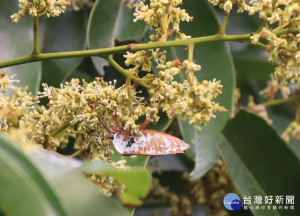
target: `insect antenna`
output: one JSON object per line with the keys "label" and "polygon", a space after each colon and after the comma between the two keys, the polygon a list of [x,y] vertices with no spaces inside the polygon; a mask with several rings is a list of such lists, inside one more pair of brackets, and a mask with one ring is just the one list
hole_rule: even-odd
{"label": "insect antenna", "polygon": [[109,137],[112,138],[113,134],[112,136],[113,133],[112,132],[107,126],[106,122],[102,113],[101,112],[101,117],[99,116],[97,116],[100,122],[107,131],[109,133]]}

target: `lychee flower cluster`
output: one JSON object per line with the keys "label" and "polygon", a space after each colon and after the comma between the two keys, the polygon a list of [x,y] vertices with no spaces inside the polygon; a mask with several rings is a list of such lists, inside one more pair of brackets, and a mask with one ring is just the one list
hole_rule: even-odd
{"label": "lychee flower cluster", "polygon": [[272,77],[271,80],[268,81],[267,84],[266,88],[261,91],[260,90],[260,95],[262,95],[268,99],[268,101],[274,100],[277,93],[280,92],[283,97],[286,98],[291,94],[291,91],[289,87],[281,85]]}
{"label": "lychee flower cluster", "polygon": [[[115,122],[116,119],[125,130],[130,131],[134,134],[139,133],[138,128],[139,126],[134,123],[137,120],[148,111],[143,105],[143,97],[135,97],[137,93],[133,87],[129,87],[125,84],[118,88],[115,87],[115,83],[108,83],[99,78],[94,81],[95,82],[88,83],[83,80],[83,84],[81,85],[79,79],[73,79],[69,82],[62,84],[60,88],[49,87],[44,84],[44,91],[39,94],[43,96],[49,97],[48,110],[58,116],[58,119],[66,125],[70,125],[63,132],[76,137],[75,148],[82,149],[83,151],[88,150],[93,157],[107,158],[111,154],[114,152],[110,149],[111,143],[108,132],[102,124],[99,118],[104,119],[107,128],[111,128],[116,127]],[[134,99],[129,96],[128,88],[129,88]],[[133,110],[130,110],[129,106],[133,106]],[[64,134],[60,134],[57,136],[61,136]]]}
{"label": "lychee flower cluster", "polygon": [[300,83],[300,49],[299,51],[300,39],[299,34],[297,35],[291,33],[286,35],[278,36],[276,33],[269,29],[264,27],[259,33],[255,34],[251,37],[252,43],[257,43],[261,39],[266,39],[268,42],[267,49],[270,53],[269,61],[274,62],[277,64],[274,75],[274,78],[279,81],[281,85],[286,85],[289,83]]}
{"label": "lychee flower cluster", "polygon": [[[134,68],[127,70],[132,74],[138,74],[139,72],[138,68],[141,68],[141,61],[151,70],[152,64],[151,60],[156,61],[156,67],[159,71],[157,77],[152,74],[148,74],[142,79],[150,81],[151,88],[148,89],[149,94],[149,105],[152,115],[154,121],[158,120],[157,114],[159,109],[166,113],[171,118],[178,116],[184,120],[189,119],[190,124],[197,124],[202,126],[209,122],[211,118],[215,118],[215,112],[219,111],[223,112],[228,111],[213,100],[222,92],[222,86],[218,80],[209,81],[205,80],[199,82],[193,72],[201,70],[201,66],[194,63],[186,59],[182,64],[179,59],[166,62],[166,52],[155,51],[151,50],[151,56],[147,58],[147,52],[141,51],[134,54],[129,52],[123,57],[127,58],[125,62],[126,65],[134,65]],[[174,80],[174,76],[184,71],[185,70],[187,78],[183,83],[178,82]],[[149,70],[141,69],[145,71]]]}
{"label": "lychee flower cluster", "polygon": [[299,5],[299,1],[297,0],[251,0],[247,6],[246,5],[244,9],[249,12],[249,15],[253,15],[254,13],[258,13],[260,18],[269,22],[269,24],[280,23],[281,25],[289,22],[293,20],[299,21],[300,13]]}
{"label": "lychee flower cluster", "polygon": [[[38,98],[33,96],[32,94],[27,91],[28,87],[18,87],[13,84],[19,80],[14,80],[15,75],[9,76],[8,77],[6,69],[0,73],[0,87],[1,91],[0,96],[0,131],[7,132],[10,127],[18,127],[21,119],[28,110],[33,109],[34,105],[38,102]],[[11,93],[11,96],[8,95]]]}
{"label": "lychee flower cluster", "polygon": [[300,140],[300,121],[298,120],[296,120],[292,122],[287,128],[282,135],[282,137],[288,144],[289,142],[291,137],[296,138],[294,139]]}
{"label": "lychee flower cluster", "polygon": [[[300,99],[298,94],[298,99],[295,104],[296,106],[296,116],[293,122],[290,123],[290,124],[284,132],[283,131],[282,138],[289,144],[291,137],[296,139],[299,140],[300,140]],[[299,95],[299,92],[298,93]]]}
{"label": "lychee flower cluster", "polygon": [[184,9],[179,9],[178,5],[182,4],[182,0],[150,0],[150,4],[146,6],[143,2],[137,3],[134,15],[135,17],[134,22],[140,20],[144,20],[147,25],[155,27],[156,34],[152,34],[149,38],[153,41],[165,41],[169,38],[173,36],[177,39],[186,39],[191,37],[185,35],[185,34],[180,32],[180,28],[179,26],[181,21],[186,21],[188,22],[193,20],[193,17],[189,16]]}
{"label": "lychee flower cluster", "polygon": [[244,1],[240,1],[234,2],[231,0],[208,0],[209,2],[215,6],[217,6],[217,5],[226,12],[229,13],[232,9],[232,7],[234,3],[238,4],[240,8],[244,8],[246,5]]}
{"label": "lychee flower cluster", "polygon": [[[46,149],[56,150],[66,145],[70,136],[75,139],[74,147],[79,151],[81,157],[96,160],[102,159],[107,161],[113,153],[111,136],[117,129],[125,131],[134,136],[142,134],[136,121],[147,114],[151,122],[159,120],[158,112],[162,110],[171,118],[178,116],[182,119],[189,119],[191,124],[204,125],[215,117],[215,112],[227,110],[213,100],[222,93],[222,86],[218,80],[209,81],[205,80],[199,81],[194,73],[200,70],[201,66],[196,64],[191,60],[186,60],[181,63],[179,59],[167,62],[166,51],[155,50],[142,50],[135,53],[128,52],[124,55],[126,65],[131,68],[122,70],[127,75],[126,83],[116,88],[116,82],[106,82],[101,77],[90,83],[74,79],[61,85],[57,88],[43,84],[44,90],[39,93],[39,97],[46,97],[49,101],[46,108],[37,104],[38,98],[28,94],[26,88],[13,88],[15,96],[6,99],[2,94],[0,108],[2,131],[8,131],[11,127],[23,130],[29,141],[38,144]],[[179,21],[191,21],[192,19],[185,11],[176,7],[183,2],[179,0],[150,0],[150,7],[139,2],[136,9],[136,19],[142,19],[148,24],[156,27],[156,40],[165,40],[173,35],[182,39],[182,34],[179,30]],[[20,5],[26,12],[28,7],[40,10],[34,16],[45,12],[51,15],[49,7],[66,5],[68,1],[20,1]],[[2,82],[0,87],[5,90],[12,85],[12,77],[2,74]],[[184,71],[187,78],[181,83],[174,80],[174,76]],[[159,71],[157,75],[151,72],[155,64]],[[146,89],[138,91],[137,86],[142,83]],[[59,11],[65,7],[58,7]],[[147,95],[146,99],[141,95]],[[10,112],[12,116],[5,114]],[[20,112],[17,107],[21,107]]]}
{"label": "lychee flower cluster", "polygon": [[243,12],[247,11],[251,15],[258,13],[260,18],[272,24],[277,23],[284,24],[292,20],[299,20],[300,13],[299,8],[299,0],[252,0],[248,1],[244,0],[207,0],[215,6],[219,5],[218,6],[225,11],[229,13],[232,9],[234,3],[238,8],[238,12]]}
{"label": "lychee flower cluster", "polygon": [[71,0],[71,4],[72,8],[74,11],[78,11],[82,10],[86,8],[92,8],[92,7],[94,3],[92,0]]}
{"label": "lychee flower cluster", "polygon": [[100,187],[102,192],[108,196],[119,195],[125,191],[126,187],[115,179],[113,177],[100,175],[98,174],[93,174],[89,176],[91,180],[95,182]]}
{"label": "lychee flower cluster", "polygon": [[[166,62],[166,69],[159,72],[160,77],[154,80],[152,83],[153,88],[149,92],[151,96],[150,102],[156,104],[165,112],[167,113],[169,117],[173,117],[177,115],[184,120],[189,119],[189,124],[198,124],[202,126],[209,122],[211,118],[215,118],[214,113],[218,111],[223,112],[227,110],[214,101],[213,101],[218,95],[222,93],[222,86],[219,81],[214,80],[210,81],[204,80],[200,83],[194,73],[195,71],[199,71],[201,67],[193,62],[186,59],[182,64],[178,60],[172,61]],[[184,68],[187,78],[182,84],[174,80],[174,76],[181,72]]]}
{"label": "lychee flower cluster", "polygon": [[52,16],[52,17],[59,16],[60,14],[65,12],[66,6],[71,4],[71,0],[19,0],[19,4],[20,10],[12,15],[11,14],[11,18],[13,22],[18,22],[20,18],[28,14],[34,17],[41,16],[45,14],[49,17]]}
{"label": "lychee flower cluster", "polygon": [[[259,31],[255,33],[251,36],[251,43],[256,44],[261,41],[267,41],[266,48],[270,55],[269,61],[274,62],[277,64],[274,75],[275,79],[279,81],[281,85],[286,85],[291,82],[294,83],[300,83],[299,74],[300,76],[300,53],[299,49],[300,35],[300,2],[297,0],[252,0],[248,1],[244,0],[209,0],[213,5],[217,5],[229,13],[233,4],[236,4],[238,8],[238,12],[242,12],[247,11],[251,15],[258,14],[263,21],[263,24]],[[287,30],[287,33],[283,32]]]}

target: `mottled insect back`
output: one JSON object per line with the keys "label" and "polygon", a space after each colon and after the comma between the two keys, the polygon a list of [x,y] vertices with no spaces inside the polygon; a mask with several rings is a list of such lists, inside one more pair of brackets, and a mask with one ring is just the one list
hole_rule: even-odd
{"label": "mottled insect back", "polygon": [[119,132],[114,134],[113,143],[116,149],[120,154],[125,155],[146,155],[150,156],[161,155],[166,155],[173,154],[184,153],[185,150],[189,149],[190,146],[183,141],[173,136],[160,132],[152,130],[148,130],[144,129],[141,136],[130,136],[124,140],[125,134],[124,132]]}

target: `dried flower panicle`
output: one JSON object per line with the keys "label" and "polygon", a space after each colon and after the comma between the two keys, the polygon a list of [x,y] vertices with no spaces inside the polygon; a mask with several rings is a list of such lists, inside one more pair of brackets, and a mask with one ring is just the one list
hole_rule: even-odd
{"label": "dried flower panicle", "polygon": [[12,15],[11,16],[12,21],[14,22],[18,22],[20,18],[28,14],[34,17],[41,16],[45,14],[49,17],[52,16],[52,17],[59,16],[60,14],[65,12],[66,6],[71,4],[71,0],[19,0],[19,4],[20,10]]}

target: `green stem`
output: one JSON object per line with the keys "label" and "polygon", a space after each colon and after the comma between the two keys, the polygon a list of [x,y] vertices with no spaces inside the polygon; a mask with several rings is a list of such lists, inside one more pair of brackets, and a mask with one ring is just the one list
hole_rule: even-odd
{"label": "green stem", "polygon": [[128,94],[129,100],[129,104],[130,112],[134,111],[133,110],[133,97],[134,97],[132,92],[131,85],[131,78],[127,78],[126,82],[127,84]]}
{"label": "green stem", "polygon": [[147,84],[141,80],[142,79],[137,78],[131,74],[122,67],[116,62],[114,61],[112,57],[111,58],[110,56],[105,58],[111,65],[123,75],[126,77],[130,78],[132,80],[142,86],[148,89],[150,88],[150,85]]}
{"label": "green stem", "polygon": [[258,42],[254,45],[256,45],[265,49],[266,49],[267,45],[264,44],[260,42]]}
{"label": "green stem", "polygon": [[78,155],[83,151],[80,149],[74,153],[73,154],[68,156],[70,158],[76,157]]}
{"label": "green stem", "polygon": [[[122,53],[128,51],[136,51],[150,49],[171,47],[184,46],[184,47],[191,43],[195,44],[224,41],[232,41],[245,42],[250,41],[251,34],[243,34],[239,35],[216,35],[208,36],[193,38],[185,40],[163,41],[149,43],[139,44],[132,44],[114,47],[89,50],[77,51],[64,52],[50,53],[45,53],[37,55],[30,54],[20,57],[3,61],[0,62],[0,68],[3,68],[11,66],[40,61],[52,59],[77,58],[75,57],[87,57],[96,56],[105,58],[107,56],[111,54]],[[293,32],[288,30],[281,30],[275,33],[278,35],[285,34]]]}
{"label": "green stem", "polygon": [[188,60],[192,62],[193,62],[194,47],[194,44],[192,43],[191,42],[188,46]]}
{"label": "green stem", "polygon": [[221,35],[225,35],[226,33],[226,28],[229,16],[230,13],[229,12],[225,12],[225,13],[222,24],[220,28],[219,33]]}
{"label": "green stem", "polygon": [[264,20],[256,32],[256,34],[260,33],[263,28],[264,28],[266,24],[266,20],[265,22]]}
{"label": "green stem", "polygon": [[53,137],[55,137],[59,135],[61,133],[66,129],[72,125],[68,123],[67,123],[65,124],[53,133]]}
{"label": "green stem", "polygon": [[40,53],[39,43],[38,26],[38,18],[39,20],[38,16],[34,16],[36,17],[33,17],[33,23],[34,39],[34,46],[33,53],[31,54],[35,55],[39,55]]}
{"label": "green stem", "polygon": [[282,104],[289,102],[295,101],[300,99],[300,96],[298,95],[294,95],[296,96],[292,96],[288,98],[279,99],[270,101],[263,103],[259,104],[262,105],[264,105],[266,107],[274,106]]}

